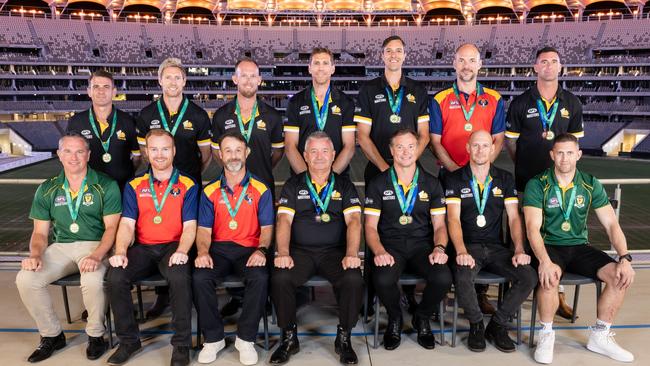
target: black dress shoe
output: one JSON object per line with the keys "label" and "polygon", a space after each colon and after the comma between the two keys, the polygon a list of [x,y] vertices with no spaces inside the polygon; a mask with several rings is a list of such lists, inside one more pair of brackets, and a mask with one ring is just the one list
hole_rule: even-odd
{"label": "black dress shoe", "polygon": [[507,327],[503,325],[497,323],[492,319],[488,324],[485,331],[485,338],[494,344],[495,347],[499,350],[507,353],[514,352],[516,348],[515,344],[509,336],[508,334]]}
{"label": "black dress shoe", "polygon": [[66,340],[63,331],[60,334],[54,337],[41,337],[40,343],[36,350],[29,356],[28,361],[32,363],[43,361],[51,356],[55,350],[58,350],[64,348],[66,344]]}
{"label": "black dress shoe", "polygon": [[435,349],[435,338],[431,331],[431,329],[429,321],[429,317],[422,317],[415,314],[412,319],[412,324],[414,329],[417,333],[417,341],[423,348],[428,349]]}
{"label": "black dress shoe", "polygon": [[95,360],[99,358],[106,352],[107,348],[107,344],[102,336],[98,337],[94,337],[88,336],[88,344],[86,352],[87,359],[91,360]]}
{"label": "black dress shoe", "polygon": [[384,348],[387,350],[394,350],[400,345],[401,341],[402,320],[401,318],[397,319],[393,319],[389,318],[389,322],[388,323],[387,328],[384,334]]}
{"label": "black dress shoe", "polygon": [[107,363],[110,365],[121,365],[125,363],[136,353],[142,348],[140,342],[136,342],[138,343],[128,344],[120,343],[117,350],[108,358]]}
{"label": "black dress shoe", "polygon": [[171,359],[170,366],[185,366],[189,365],[190,361],[190,346],[173,346],[173,350]]}
{"label": "black dress shoe", "polygon": [[337,327],[337,335],[335,341],[335,351],[340,357],[340,362],[343,364],[349,365],[358,363],[358,358],[351,345],[351,330],[344,330],[339,324]]}
{"label": "black dress shoe", "polygon": [[233,315],[237,313],[238,309],[242,307],[242,303],[241,299],[235,297],[231,297],[229,302],[224,305],[220,311],[220,315],[223,317],[228,317]]}
{"label": "black dress shoe", "polygon": [[286,328],[282,329],[281,335],[281,339],[280,344],[274,353],[272,354],[269,362],[272,364],[283,364],[289,361],[291,355],[298,353],[300,348],[298,339],[297,334],[297,328],[296,324],[291,324]]}
{"label": "black dress shoe", "polygon": [[478,352],[483,352],[486,348],[485,335],[485,331],[482,319],[480,322],[474,323],[470,323],[470,327],[468,341],[468,347],[471,351]]}
{"label": "black dress shoe", "polygon": [[146,312],[146,319],[151,320],[160,317],[164,312],[169,305],[169,292],[162,290],[158,294],[154,303]]}

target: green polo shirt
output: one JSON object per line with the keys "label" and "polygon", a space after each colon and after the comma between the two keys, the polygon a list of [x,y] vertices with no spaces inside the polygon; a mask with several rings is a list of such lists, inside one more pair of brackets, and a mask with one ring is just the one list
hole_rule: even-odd
{"label": "green polo shirt", "polygon": [[565,220],[557,197],[555,188],[558,184],[554,175],[554,168],[552,167],[533,178],[527,183],[524,196],[524,206],[536,207],[543,210],[543,220],[540,232],[546,245],[568,246],[588,243],[587,220],[590,207],[597,209],[609,205],[609,199],[601,183],[593,175],[576,170],[573,181],[565,191],[560,189],[563,195],[562,201],[566,208],[572,189],[577,189],[575,201],[569,218],[570,226],[570,231],[562,231],[561,226]]}
{"label": "green polo shirt", "polygon": [[78,216],[76,221],[79,226],[79,231],[73,234],[69,228],[72,221],[67,205],[66,196],[63,186],[65,177],[63,170],[58,176],[48,179],[39,186],[35,194],[29,217],[33,219],[53,222],[54,242],[61,243],[68,243],[78,241],[99,241],[105,230],[103,217],[114,214],[120,214],[122,210],[120,190],[116,182],[104,174],[88,168],[86,186],[84,190]]}

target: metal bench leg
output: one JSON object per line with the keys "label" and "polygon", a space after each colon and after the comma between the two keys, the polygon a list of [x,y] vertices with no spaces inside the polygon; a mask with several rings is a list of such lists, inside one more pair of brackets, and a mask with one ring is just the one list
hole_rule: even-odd
{"label": "metal bench leg", "polygon": [[443,347],[446,343],[445,336],[445,317],[444,312],[445,314],[446,295],[441,301],[439,305],[439,318],[440,322],[441,344]]}
{"label": "metal bench leg", "polygon": [[201,347],[202,341],[202,337],[200,325],[200,319],[198,311],[197,312],[197,323],[196,327],[197,331],[197,349],[200,349]]}
{"label": "metal bench leg", "polygon": [[106,329],[107,327],[109,346],[111,350],[114,346],[113,338],[112,333],[112,319],[111,314],[110,303],[107,307],[106,315],[105,320],[106,318]]}
{"label": "metal bench leg", "polygon": [[452,327],[452,339],[451,344],[452,348],[456,346],[457,321],[458,317],[458,304],[457,293],[454,294],[454,299]]}
{"label": "metal bench leg", "polygon": [[374,333],[373,348],[376,349],[378,348],[379,320],[379,300],[377,296],[375,296],[374,299],[374,308],[375,312],[374,319]]}
{"label": "metal bench leg", "polygon": [[577,309],[579,296],[580,290],[580,285],[576,285],[575,287],[573,303],[573,313],[571,321],[571,323],[575,323],[577,316]]}
{"label": "metal bench leg", "polygon": [[529,348],[532,348],[534,344],[535,329],[536,319],[537,301],[536,294],[536,290],[534,290],[533,295],[533,297],[531,309],[531,320],[529,334]]}
{"label": "metal bench leg", "polygon": [[263,317],[264,337],[264,348],[267,352],[269,349],[269,336],[268,317],[266,311],[266,309],[264,309]]}
{"label": "metal bench leg", "polygon": [[64,304],[65,311],[67,323],[70,324],[72,323],[70,313],[69,304],[68,300],[67,287],[66,286],[62,286],[61,285]]}
{"label": "metal bench leg", "polygon": [[365,325],[368,321],[368,305],[369,307],[368,300],[368,287],[364,285],[364,292],[363,297],[364,295],[363,310],[363,322]]}
{"label": "metal bench leg", "polygon": [[517,345],[521,345],[522,343],[522,319],[521,321],[522,310],[521,306],[520,306],[516,314],[517,319],[516,323],[517,331]]}
{"label": "metal bench leg", "polygon": [[140,285],[138,285],[136,286],[137,292],[138,307],[139,309],[140,321],[143,322],[145,321],[145,316],[143,307],[142,290]]}

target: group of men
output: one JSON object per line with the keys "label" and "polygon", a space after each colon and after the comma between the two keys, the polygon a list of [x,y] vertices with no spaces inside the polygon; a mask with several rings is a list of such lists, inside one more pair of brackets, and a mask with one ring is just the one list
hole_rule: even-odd
{"label": "group of men", "polygon": [[[73,117],[57,151],[64,170],[38,187],[30,214],[34,224],[29,257],[24,260],[16,281],[23,302],[37,324],[42,342],[27,361],[39,362],[67,344],[47,290],[48,283],[79,271],[84,305],[88,311],[88,359],[98,359],[106,352],[104,316],[106,304],[110,303],[120,347],[107,359],[110,365],[122,365],[142,348],[131,296],[131,284],[159,272],[168,282],[173,326],[171,365],[190,364],[191,308],[194,303],[205,340],[197,362],[212,363],[226,344],[216,287],[230,273],[241,277],[246,287],[238,293],[244,306],[238,321],[235,343],[242,365],[258,363],[254,342],[269,293],[282,331],[278,346],[269,359],[270,364],[283,364],[299,351],[295,292],[316,273],[332,283],[339,309],[335,351],[344,365],[359,362],[350,339],[362,306],[364,282],[359,254],[364,233],[367,252],[364,276],[388,311],[388,324],[384,334],[384,349],[393,350],[400,346],[403,323],[398,280],[406,270],[427,281],[411,318],[419,346],[433,350],[436,342],[428,322],[453,285],[470,324],[468,347],[473,351],[484,351],[488,340],[504,353],[516,350],[507,333],[509,320],[536,286],[543,329],[533,358],[541,363],[552,363],[554,338],[552,323],[558,304],[558,284],[564,270],[607,283],[598,303],[598,317],[586,347],[620,361],[633,361],[633,355],[615,343],[609,328],[634,277],[624,237],[602,185],[593,176],[575,169],[581,154],[577,140],[583,133],[579,100],[557,83],[561,64],[557,50],[545,47],[536,54],[537,84],[511,102],[507,115],[501,95],[476,81],[481,62],[479,49],[470,44],[460,46],[455,53],[456,83],[430,100],[424,87],[402,73],[407,48],[401,38],[392,35],[382,44],[384,75],[362,85],[356,102],[330,83],[335,70],[333,53],[325,48],[314,48],[309,61],[312,84],[290,99],[284,124],[280,114],[256,95],[261,79],[258,66],[251,58],[238,61],[232,78],[237,87],[237,97],[216,111],[211,122],[207,113],[182,94],[187,77],[179,59],[166,59],[157,72],[163,97],[144,108],[136,120],[113,107],[116,90],[110,73],[98,70],[90,78],[88,91],[93,107]],[[485,328],[473,281],[482,268],[503,276],[512,283],[502,303]],[[587,244],[586,217],[593,206],[619,256],[618,262]],[[369,161],[365,171],[365,205],[348,175],[356,141]],[[273,169],[286,153],[292,173],[276,199]],[[515,162],[515,176],[492,165],[502,148],[505,134],[510,139],[506,145]],[[442,165],[437,179],[418,160],[429,146]],[[219,177],[202,188],[201,175],[213,158],[224,169]],[[503,211],[507,216],[509,240],[502,233]],[[48,246],[49,227],[54,228],[54,242]],[[526,236],[535,257],[527,251]]]}

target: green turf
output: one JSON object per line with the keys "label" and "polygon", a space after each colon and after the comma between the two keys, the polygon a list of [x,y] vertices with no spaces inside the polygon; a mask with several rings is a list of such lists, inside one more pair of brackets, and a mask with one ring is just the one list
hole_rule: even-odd
{"label": "green turf", "polygon": [[[0,200],[2,207],[0,214],[0,251],[27,251],[32,222],[27,218],[32,199],[37,186],[31,185],[0,184]],[[650,185],[625,185],[622,192],[621,223],[631,249],[650,249],[650,225],[647,220],[650,215]],[[579,164],[579,168],[601,178],[650,178],[650,161],[594,157],[584,157]],[[35,165],[0,174],[0,179],[37,178],[51,177],[59,173],[60,165],[55,158]],[[595,246],[605,249],[609,247],[606,234],[597,221],[596,216],[592,214],[589,221],[590,239]],[[363,171],[366,160],[358,150],[352,163],[351,175],[352,181],[363,182]],[[289,175],[287,162],[285,158],[275,170],[276,181],[285,181]],[[437,173],[432,155],[428,151],[422,158],[422,165],[433,173]],[[512,171],[514,166],[505,153],[495,163],[500,167]],[[213,164],[205,175],[204,180],[214,179],[218,173],[217,167]],[[612,198],[615,186],[607,185],[606,189]],[[359,193],[363,196],[363,189],[359,189]]]}

